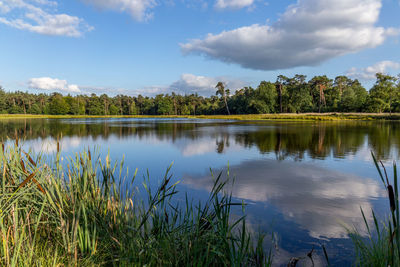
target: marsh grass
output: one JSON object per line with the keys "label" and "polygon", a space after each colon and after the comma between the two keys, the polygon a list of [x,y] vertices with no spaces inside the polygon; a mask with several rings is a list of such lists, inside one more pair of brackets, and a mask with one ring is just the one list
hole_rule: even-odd
{"label": "marsh grass", "polygon": [[42,155],[24,151],[16,139],[15,144],[0,147],[0,266],[201,266],[269,266],[273,256],[263,250],[263,234],[254,239],[247,229],[245,217],[233,220],[231,211],[234,206],[243,204],[233,202],[231,195],[225,193],[224,188],[227,182],[222,180],[220,175],[215,178],[215,183],[206,202],[196,204],[187,197],[183,203],[174,201],[177,192],[176,184],[171,183],[170,167],[166,172],[160,184],[155,190],[149,186],[150,177],[144,179],[145,197],[141,199],[133,189],[136,173],[131,178],[125,173],[123,163],[111,163],[108,156],[102,161],[100,157],[92,155],[89,150],[78,153],[67,159],[63,159],[59,146],[56,155],[52,158],[45,159]]}
{"label": "marsh grass", "polygon": [[355,266],[400,266],[400,247],[399,218],[399,208],[398,187],[397,168],[396,163],[393,163],[393,182],[392,184],[389,178],[386,169],[381,161],[377,161],[376,157],[372,154],[373,160],[382,182],[387,192],[390,206],[390,214],[386,220],[380,222],[373,210],[372,212],[373,224],[369,224],[362,207],[361,212],[367,231],[367,239],[355,229],[349,229],[349,234],[354,244],[356,256],[355,261]]}

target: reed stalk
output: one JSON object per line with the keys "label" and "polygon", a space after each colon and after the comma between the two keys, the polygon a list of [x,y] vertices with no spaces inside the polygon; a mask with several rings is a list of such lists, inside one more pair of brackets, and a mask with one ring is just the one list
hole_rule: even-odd
{"label": "reed stalk", "polygon": [[24,151],[17,140],[14,145],[2,145],[0,151],[0,266],[158,266],[208,266],[267,266],[271,264],[272,258],[271,254],[265,254],[263,247],[263,235],[256,241],[247,230],[245,216],[232,220],[232,206],[243,204],[233,202],[231,195],[224,193],[226,182],[221,179],[221,175],[215,178],[215,183],[207,201],[196,205],[186,197],[185,203],[174,201],[177,191],[177,184],[172,184],[172,177],[168,168],[160,184],[155,190],[149,186],[150,177],[146,177],[144,184],[147,197],[141,198],[134,189],[136,173],[128,177],[122,162],[112,163],[108,155],[104,160],[88,151],[84,151],[66,159],[58,147],[55,157],[46,158],[42,155]]}
{"label": "reed stalk", "polygon": [[356,229],[349,229],[349,233],[355,248],[355,266],[400,266],[400,249],[399,216],[398,180],[397,175],[397,167],[395,161],[393,164],[393,177],[391,180],[389,177],[386,169],[382,162],[377,160],[374,154],[372,152],[372,157],[380,178],[386,190],[389,204],[389,215],[384,221],[379,221],[373,209],[372,211],[373,225],[369,224],[363,209],[361,207],[361,212],[367,232],[367,236],[366,238]]}

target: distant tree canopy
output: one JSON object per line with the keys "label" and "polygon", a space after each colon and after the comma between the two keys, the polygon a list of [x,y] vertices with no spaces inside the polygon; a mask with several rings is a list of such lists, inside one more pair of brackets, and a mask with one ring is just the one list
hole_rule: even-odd
{"label": "distant tree canopy", "polygon": [[400,79],[396,77],[378,73],[376,81],[368,93],[358,80],[353,80],[345,76],[338,76],[333,80],[325,76],[316,76],[307,81],[305,75],[295,75],[294,77],[278,76],[275,82],[262,81],[256,88],[247,87],[237,90],[233,95],[223,82],[218,82],[215,87],[216,94],[209,97],[204,97],[197,94],[181,95],[173,93],[169,94],[160,94],[154,97],[117,95],[113,97],[103,94],[99,96],[93,94],[89,95],[65,96],[59,93],[45,94],[34,94],[19,91],[13,92],[6,92],[0,85],[0,113],[17,114],[39,114],[102,115],[196,115],[285,113],[324,112],[400,112]]}

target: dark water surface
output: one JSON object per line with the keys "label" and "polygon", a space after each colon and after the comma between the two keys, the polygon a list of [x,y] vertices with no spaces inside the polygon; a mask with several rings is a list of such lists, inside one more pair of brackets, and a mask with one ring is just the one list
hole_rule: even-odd
{"label": "dark water surface", "polygon": [[[55,153],[57,136],[62,135],[61,146],[64,154],[70,154],[81,151],[85,148],[97,147],[101,156],[109,152],[112,160],[120,160],[125,155],[125,164],[132,172],[137,167],[139,178],[148,171],[153,182],[160,181],[169,165],[173,162],[172,172],[176,180],[182,180],[178,190],[188,193],[189,197],[196,199],[205,199],[213,184],[209,168],[215,173],[229,169],[230,176],[235,178],[235,184],[230,188],[235,199],[247,203],[246,211],[251,231],[268,233],[267,244],[273,236],[276,249],[274,259],[275,265],[285,265],[292,256],[305,257],[314,245],[316,251],[315,260],[316,266],[325,266],[320,244],[324,244],[334,265],[347,266],[351,264],[352,246],[346,234],[345,225],[357,227],[361,233],[366,233],[359,207],[366,211],[367,220],[372,223],[371,208],[382,218],[388,210],[385,192],[372,161],[371,150],[388,166],[400,156],[400,123],[378,122],[244,122],[216,120],[162,119],[125,119],[68,119],[0,120],[0,138],[25,136],[25,145],[37,151],[44,149],[48,153]],[[302,261],[305,266],[311,264],[306,259]]]}

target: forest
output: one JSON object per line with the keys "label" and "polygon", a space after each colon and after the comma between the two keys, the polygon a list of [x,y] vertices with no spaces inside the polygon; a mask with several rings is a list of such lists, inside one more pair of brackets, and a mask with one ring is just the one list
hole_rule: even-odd
{"label": "forest", "polygon": [[295,75],[294,77],[278,76],[275,82],[262,81],[256,88],[245,87],[232,93],[223,82],[218,82],[215,87],[216,94],[209,97],[204,97],[197,94],[183,95],[173,93],[169,94],[160,94],[153,97],[139,95],[135,96],[117,95],[112,97],[105,94],[99,96],[95,94],[87,95],[63,95],[59,93],[47,94],[43,93],[35,94],[20,91],[6,92],[0,85],[0,114],[40,114],[63,115],[196,115],[239,114],[292,113],[319,112],[371,112],[376,113],[389,112],[400,112],[400,81],[398,77],[377,73],[374,85],[367,91],[358,80],[343,76],[339,76],[334,79],[329,79],[326,75],[314,77],[307,81],[306,75]]}

